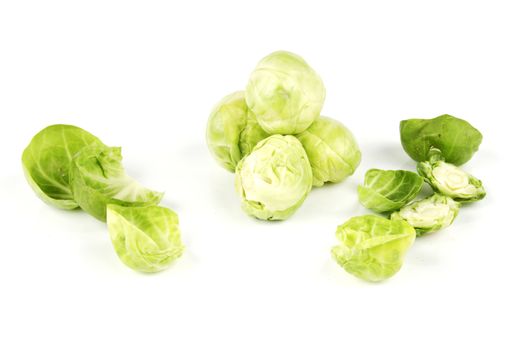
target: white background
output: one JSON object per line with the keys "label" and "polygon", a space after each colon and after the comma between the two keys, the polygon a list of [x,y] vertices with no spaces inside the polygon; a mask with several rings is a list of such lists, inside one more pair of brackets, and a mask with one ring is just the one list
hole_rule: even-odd
{"label": "white background", "polygon": [[[362,1],[261,1],[183,2],[167,1],[16,1],[0,1],[0,109],[1,131],[0,349],[152,349],[159,348],[198,349],[398,348],[407,349],[478,348],[523,349],[524,295],[523,161],[524,103],[525,89],[524,14],[517,1]],[[353,177],[340,184],[314,190],[294,216],[282,223],[259,222],[242,213],[233,185],[233,175],[216,165],[205,144],[205,125],[212,106],[226,94],[243,88],[258,59],[279,48],[301,54],[322,77],[328,90],[323,114],[343,121],[354,133],[363,151],[363,162]],[[489,195],[483,201],[464,208],[451,228],[417,240],[401,271],[389,281],[377,284],[363,282],[345,272],[329,258],[336,226],[352,216],[367,213],[357,202],[356,187],[369,167],[414,169],[414,163],[402,152],[397,125],[402,118],[432,118],[445,112],[468,120],[485,135],[479,151],[464,168],[483,180]],[[149,187],[167,192],[162,203],[178,212],[187,249],[184,256],[165,272],[147,276],[124,267],[113,251],[105,225],[80,211],[61,211],[45,205],[33,193],[23,178],[20,160],[23,149],[40,129],[54,123],[76,124],[100,137],[105,143],[123,147],[125,165],[130,174]]]}

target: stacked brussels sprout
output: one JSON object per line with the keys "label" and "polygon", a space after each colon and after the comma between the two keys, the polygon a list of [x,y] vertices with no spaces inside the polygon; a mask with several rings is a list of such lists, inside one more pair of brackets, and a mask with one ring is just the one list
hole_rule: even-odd
{"label": "stacked brussels sprout", "polygon": [[[370,169],[365,175],[364,184],[358,187],[358,197],[362,205],[375,212],[388,216],[367,215],[353,218],[337,228],[337,237],[342,243],[332,249],[333,258],[347,271],[365,280],[378,281],[391,277],[400,269],[405,255],[416,237],[448,227],[455,219],[462,203],[478,201],[485,197],[485,191],[481,181],[458,167],[470,160],[482,141],[482,134],[467,121],[448,115],[443,115],[432,119],[411,119],[402,121],[400,125],[401,142],[404,149],[411,158],[417,161],[417,173],[404,170],[388,170]],[[423,181],[430,185],[435,193],[426,198],[415,200],[422,188]]]}
{"label": "stacked brussels sprout", "polygon": [[339,182],[353,174],[361,160],[361,153],[353,135],[346,127],[337,121],[320,115],[325,97],[325,87],[320,77],[300,56],[289,52],[277,51],[263,58],[252,72],[245,90],[232,93],[221,100],[212,111],[208,121],[206,136],[209,148],[214,157],[224,168],[235,173],[235,188],[241,199],[241,205],[245,212],[259,219],[268,220],[283,220],[291,216],[301,205],[313,186],[319,187],[328,182]]}
{"label": "stacked brussels sprout", "polygon": [[106,221],[114,248],[120,259],[127,265],[136,270],[146,272],[155,272],[167,268],[169,264],[182,255],[184,247],[181,241],[177,214],[170,209],[157,206],[164,194],[146,188],[127,175],[121,163],[121,148],[105,146],[97,137],[82,129],[71,125],[51,125],[35,135],[23,153],[22,158],[23,169],[30,186],[43,201],[58,208],[71,210],[79,207],[101,221]]}

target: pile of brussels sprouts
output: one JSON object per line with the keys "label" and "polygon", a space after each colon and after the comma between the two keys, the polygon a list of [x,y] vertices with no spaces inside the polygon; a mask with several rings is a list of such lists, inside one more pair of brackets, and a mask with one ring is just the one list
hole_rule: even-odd
{"label": "pile of brussels sprouts", "polygon": [[101,221],[106,221],[114,248],[122,262],[133,269],[144,272],[155,272],[167,268],[169,264],[182,255],[184,247],[181,241],[177,214],[170,209],[158,206],[163,194],[146,188],[125,173],[122,163],[121,149],[117,147],[108,147],[96,137],[83,129],[70,125],[52,125],[42,130],[34,136],[22,155],[22,164],[27,180],[34,191],[44,202],[58,208],[71,210],[79,207]]}
{"label": "pile of brussels sprouts", "polygon": [[223,98],[212,111],[207,126],[206,138],[211,153],[224,168],[235,173],[235,188],[241,199],[241,205],[246,213],[262,220],[284,220],[291,216],[301,205],[313,186],[319,187],[328,182],[339,182],[353,174],[361,160],[361,153],[352,133],[338,121],[320,115],[325,97],[325,87],[320,77],[300,56],[289,52],[279,51],[267,56],[260,61],[250,76],[245,91],[238,91]]}
{"label": "pile of brussels sprouts", "polygon": [[[485,191],[480,180],[462,170],[458,166],[467,162],[477,150],[482,140],[482,134],[467,121],[448,115],[443,115],[432,119],[413,119],[405,120],[400,123],[400,130],[402,146],[408,155],[417,162],[417,174],[411,171],[370,169],[365,175],[364,183],[358,187],[358,197],[362,205],[373,211],[388,216],[366,215],[352,218],[337,228],[336,236],[341,243],[332,249],[332,256],[346,271],[368,281],[381,281],[394,275],[401,267],[406,253],[413,243],[416,237],[445,228],[452,224],[459,211],[461,204],[481,200],[485,195]],[[415,201],[422,188],[423,182],[428,183],[435,192],[431,196]]]}

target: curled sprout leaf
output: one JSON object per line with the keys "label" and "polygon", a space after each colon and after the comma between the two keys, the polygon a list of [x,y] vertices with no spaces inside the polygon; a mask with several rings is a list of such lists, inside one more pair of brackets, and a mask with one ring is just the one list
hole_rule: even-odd
{"label": "curled sprout leaf", "polygon": [[361,160],[361,153],[353,134],[342,124],[336,120],[325,117],[320,117],[305,131],[296,136],[301,142],[308,156],[312,168],[314,181],[313,186],[321,186],[326,182],[339,182],[352,175],[358,166]]}
{"label": "curled sprout leaf", "polygon": [[411,171],[399,170],[391,170],[369,169],[365,175],[365,180],[363,185],[358,186],[358,194],[359,200],[363,206],[379,213],[387,212],[399,209],[415,198],[422,188],[423,178]]}
{"label": "curled sprout leaf", "polygon": [[298,55],[284,51],[279,51],[271,54],[262,59],[251,74],[246,90],[246,102],[249,108],[255,115],[258,122],[265,131],[271,134],[297,134],[307,129],[320,114],[325,98],[325,88],[321,79],[313,69]]}
{"label": "curled sprout leaf", "polygon": [[34,136],[30,143],[23,152],[22,158],[22,162],[24,173],[28,182],[37,195],[46,203],[62,209],[74,209],[79,206],[73,197],[70,185],[69,170],[72,159],[76,153],[88,145],[92,144],[103,145],[101,141],[96,137],[83,129],[70,125],[57,124],[46,127]]}
{"label": "curled sprout leaf", "polygon": [[400,270],[406,253],[413,243],[416,235],[415,229],[403,220],[392,221],[382,217],[373,215],[365,215],[352,218],[337,228],[336,235],[341,244],[332,248],[332,255],[336,262],[348,272],[362,279],[375,282],[384,280],[392,276]]}
{"label": "curled sprout leaf", "polygon": [[206,135],[208,147],[210,151],[218,162],[226,169],[233,172],[237,164],[241,158],[250,153],[253,148],[259,141],[269,136],[257,123],[254,116],[249,110],[245,101],[245,95],[243,91],[238,91],[223,98],[214,108],[210,115],[208,122]]}
{"label": "curled sprout leaf", "polygon": [[391,214],[391,220],[404,220],[413,227],[414,227],[418,235],[418,236],[427,233],[434,232],[447,227],[452,224],[458,213],[459,212],[460,204],[449,197],[436,193],[435,194],[422,200],[414,202],[398,211]]}
{"label": "curled sprout leaf", "polygon": [[145,272],[155,272],[165,269],[176,259],[182,255],[184,247],[181,241],[178,216],[170,209],[156,206],[142,207],[126,207],[111,204],[107,205],[107,222],[111,239],[115,250],[122,262],[134,270]]}
{"label": "curled sprout leaf", "polygon": [[304,201],[312,186],[312,170],[306,154],[300,142],[293,136],[273,135],[259,142],[250,154],[241,160],[237,165],[235,177],[235,184],[236,190],[241,197],[242,207],[248,214],[264,220],[283,220],[291,216]]}
{"label": "curled sprout leaf", "polygon": [[402,145],[407,154],[413,159],[420,162],[429,160],[429,152],[431,148],[437,148],[441,151],[445,161],[452,164],[459,165],[463,164],[470,160],[479,147],[482,141],[482,134],[467,121],[448,115],[444,115],[431,119],[410,119],[401,121],[400,126],[400,133]]}
{"label": "curled sprout leaf", "polygon": [[126,174],[121,163],[122,159],[121,148],[92,145],[82,149],[73,159],[70,171],[70,176],[74,199],[81,208],[99,220],[106,221],[106,205],[111,204],[117,204],[121,206],[146,206],[158,204],[164,194],[147,189]]}
{"label": "curled sprout leaf", "polygon": [[481,181],[458,167],[452,164],[447,163],[440,159],[438,150],[431,150],[435,155],[431,157],[431,161],[421,162],[417,165],[418,172],[434,190],[459,202],[472,202],[480,200],[484,198],[486,193]]}

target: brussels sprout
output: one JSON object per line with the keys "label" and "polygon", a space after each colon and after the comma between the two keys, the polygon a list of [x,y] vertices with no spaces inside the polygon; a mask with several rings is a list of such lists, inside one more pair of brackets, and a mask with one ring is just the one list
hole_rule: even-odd
{"label": "brussels sprout", "polygon": [[425,181],[436,191],[453,199],[460,202],[472,202],[480,200],[484,198],[486,194],[481,181],[454,165],[445,162],[441,159],[439,150],[432,149],[430,152],[431,154],[435,152],[435,155],[431,155],[431,160],[418,163],[417,168],[420,175],[424,177]]}
{"label": "brussels sprout", "polygon": [[291,216],[302,203],[311,189],[312,185],[312,170],[305,152],[300,142],[293,136],[273,135],[259,142],[251,153],[238,163],[235,176],[235,187],[242,200],[242,207],[248,214],[264,220],[283,220]]}
{"label": "brussels sprout", "polygon": [[326,117],[320,117],[305,131],[296,136],[302,144],[308,156],[313,172],[313,186],[321,186],[326,182],[338,182],[353,174],[360,162],[361,158],[361,153],[355,139],[352,134],[344,125],[337,121]]}
{"label": "brussels sprout", "polygon": [[299,56],[290,52],[278,51],[267,56],[260,61],[251,75],[246,90],[246,102],[250,110],[254,112],[258,122],[265,131],[271,134],[297,134],[307,129],[320,114],[325,98],[325,90],[322,80],[312,68]]}
{"label": "brussels sprout", "polygon": [[111,239],[115,250],[122,262],[134,270],[145,272],[155,272],[165,269],[176,259],[182,255],[184,248],[180,236],[178,215],[170,209],[156,206],[142,207],[124,207],[110,203],[107,207],[107,222]]}
{"label": "brussels sprout", "polygon": [[107,204],[117,204],[123,206],[145,206],[159,204],[163,194],[143,187],[135,180],[126,174],[121,164],[121,148],[92,145],[84,148],[76,154],[72,161],[69,175],[74,199],[82,209],[100,220],[105,221]]}
{"label": "brussels sprout", "polygon": [[445,161],[457,165],[463,164],[470,160],[478,148],[482,141],[482,135],[479,131],[466,121],[449,115],[444,115],[431,119],[410,119],[401,121],[400,126],[400,132],[402,145],[407,154],[413,159],[420,162],[429,160],[429,152],[432,147],[439,149],[442,153]]}
{"label": "brussels sprout", "polygon": [[74,155],[81,149],[90,144],[104,145],[97,137],[82,129],[71,125],[58,124],[49,126],[45,128],[35,135],[29,144],[25,149],[22,156],[22,162],[24,173],[28,182],[37,195],[46,203],[62,209],[76,209],[78,205],[73,198],[72,192],[70,187],[69,170],[71,161]]}
{"label": "brussels sprout", "polygon": [[247,108],[243,91],[238,91],[227,96],[220,101],[214,108],[210,115],[207,126],[207,141],[209,149],[219,163],[228,170],[233,172],[240,159],[251,151],[257,142],[269,136],[257,123],[254,116]]}
{"label": "brussels sprout", "polygon": [[397,273],[402,266],[405,254],[414,242],[416,231],[406,222],[401,220],[393,221],[374,215],[365,215],[352,218],[337,228],[336,235],[341,244],[332,248],[332,255],[336,262],[348,272],[362,279],[373,282],[385,280]]}
{"label": "brussels sprout", "polygon": [[363,206],[379,213],[392,211],[401,208],[415,198],[420,191],[423,183],[423,178],[413,172],[404,170],[391,170],[369,169],[365,175],[365,179],[364,184],[358,186],[358,194],[359,200]]}
{"label": "brussels sprout", "polygon": [[447,227],[452,224],[459,211],[460,204],[452,199],[452,198],[435,193],[431,196],[419,201],[414,202],[398,211],[391,214],[391,220],[404,220],[413,227],[414,227],[418,235],[418,236],[427,233],[434,232]]}

